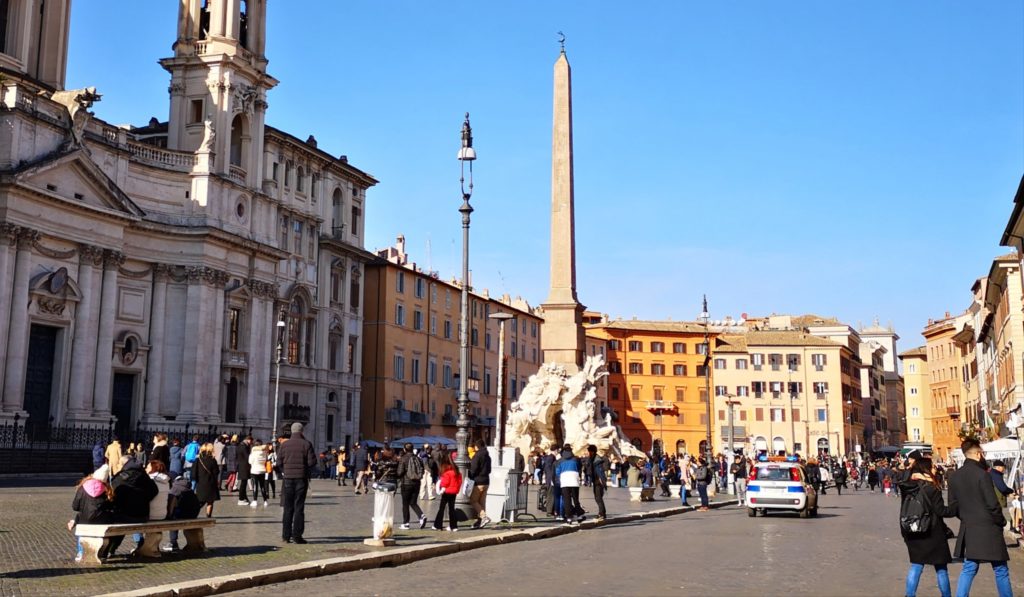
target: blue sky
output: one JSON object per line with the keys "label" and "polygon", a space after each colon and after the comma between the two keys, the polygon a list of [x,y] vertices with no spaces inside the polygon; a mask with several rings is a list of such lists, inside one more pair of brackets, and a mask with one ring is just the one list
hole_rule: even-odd
{"label": "blue sky", "polygon": [[[813,312],[867,325],[875,317],[895,324],[904,349],[921,342],[920,331],[927,319],[966,307],[972,283],[1004,249],[998,246],[1024,166],[1024,4],[1017,2],[904,1],[841,2],[423,2],[414,0],[366,2],[268,0],[268,70],[282,82],[269,96],[268,123],[304,138],[314,133],[322,149],[342,155],[382,180],[368,195],[367,249],[383,248],[402,232],[414,260],[449,277],[458,271],[461,250],[457,151],[463,111],[471,112],[477,153],[471,254],[475,286],[542,302],[547,293],[552,65],[558,53],[555,31],[565,31],[573,74],[578,281],[581,300],[589,307],[619,317],[693,319],[706,292],[713,316]],[[73,2],[68,87],[96,85],[104,97],[95,112],[110,122],[144,124],[152,115],[166,120],[168,77],[155,61],[170,54],[177,1],[122,2],[114,12],[99,0]]]}

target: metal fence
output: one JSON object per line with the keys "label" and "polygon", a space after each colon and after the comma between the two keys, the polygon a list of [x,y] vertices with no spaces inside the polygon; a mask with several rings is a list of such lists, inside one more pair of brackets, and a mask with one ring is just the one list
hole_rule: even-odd
{"label": "metal fence", "polygon": [[253,428],[240,425],[195,425],[190,423],[178,424],[170,423],[156,426],[144,425],[139,421],[134,428],[116,425],[113,419],[107,424],[54,424],[52,417],[44,425],[30,420],[22,422],[17,414],[13,420],[0,423],[0,449],[25,450],[56,450],[91,449],[96,442],[107,446],[116,435],[124,446],[131,442],[148,444],[157,433],[164,433],[169,439],[177,437],[185,444],[196,434],[202,441],[209,441],[221,434],[236,434],[243,436],[251,433]]}
{"label": "metal fence", "polygon": [[528,512],[529,484],[529,473],[522,471],[510,470],[506,479],[505,496],[505,501],[502,514],[502,523],[515,524],[517,516],[521,517],[528,516],[536,521],[536,516]]}

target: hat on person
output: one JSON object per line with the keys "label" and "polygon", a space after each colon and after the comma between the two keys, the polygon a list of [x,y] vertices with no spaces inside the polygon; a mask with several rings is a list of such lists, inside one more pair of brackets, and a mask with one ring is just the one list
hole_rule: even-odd
{"label": "hat on person", "polygon": [[996,460],[991,463],[991,467],[1004,467],[1005,469],[1005,464],[1003,460]]}
{"label": "hat on person", "polygon": [[106,481],[109,475],[110,468],[108,464],[103,464],[92,474],[92,478],[101,481]]}
{"label": "hat on person", "polygon": [[292,422],[290,429],[292,434],[302,432],[303,428],[302,424],[298,422],[294,422],[293,424]]}

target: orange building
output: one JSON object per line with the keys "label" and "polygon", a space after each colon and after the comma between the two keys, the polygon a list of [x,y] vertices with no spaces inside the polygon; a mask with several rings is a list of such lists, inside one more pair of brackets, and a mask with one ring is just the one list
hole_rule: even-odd
{"label": "orange building", "polygon": [[958,434],[961,428],[961,408],[964,395],[963,378],[964,348],[957,341],[957,337],[967,323],[969,318],[967,313],[957,316],[950,316],[948,312],[942,320],[930,320],[922,333],[926,340],[930,400],[929,419],[932,435],[933,450],[937,457],[944,460],[949,459],[952,450],[958,448],[961,442]]}
{"label": "orange building", "polygon": [[[635,445],[645,451],[652,450],[657,441],[671,453],[697,453],[703,447],[707,434],[707,410],[708,380],[705,376],[705,327],[701,323],[687,322],[619,320],[587,325],[587,337],[605,340],[608,361],[607,398],[609,408],[617,414],[617,422]],[[713,347],[716,334],[713,327],[709,336]]]}

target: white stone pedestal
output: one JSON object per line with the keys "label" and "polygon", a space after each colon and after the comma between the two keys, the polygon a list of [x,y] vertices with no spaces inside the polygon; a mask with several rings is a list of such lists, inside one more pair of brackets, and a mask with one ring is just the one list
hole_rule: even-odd
{"label": "white stone pedestal", "polygon": [[491,466],[490,483],[487,492],[485,507],[488,516],[496,523],[504,518],[504,508],[506,496],[506,481],[508,477],[508,472],[513,469],[516,459],[516,448],[508,447],[503,448],[502,464],[498,465],[498,449],[493,447],[487,447],[491,458]]}

